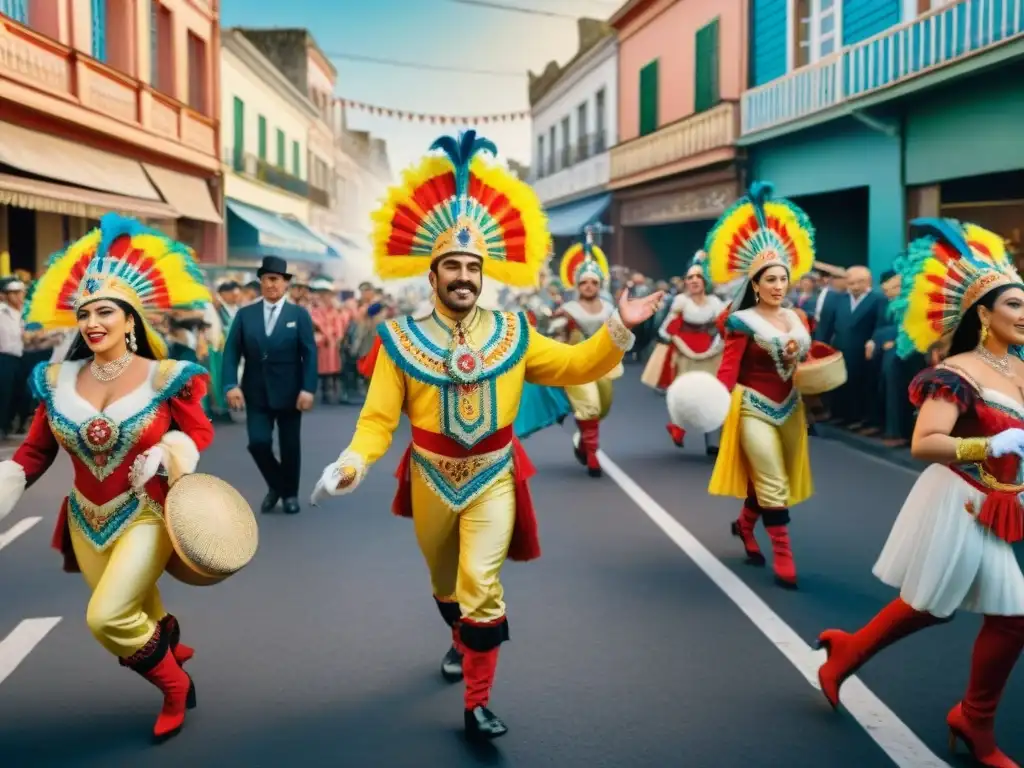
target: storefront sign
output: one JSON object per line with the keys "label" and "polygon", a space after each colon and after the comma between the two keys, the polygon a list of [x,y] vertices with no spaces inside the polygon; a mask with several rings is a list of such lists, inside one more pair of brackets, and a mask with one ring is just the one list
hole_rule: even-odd
{"label": "storefront sign", "polygon": [[717,218],[738,198],[736,182],[727,182],[698,188],[664,193],[622,202],[620,222],[624,226],[643,226],[713,219]]}

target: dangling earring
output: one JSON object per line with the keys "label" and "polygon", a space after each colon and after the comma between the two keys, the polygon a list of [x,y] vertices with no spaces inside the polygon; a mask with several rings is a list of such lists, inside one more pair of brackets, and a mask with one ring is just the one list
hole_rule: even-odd
{"label": "dangling earring", "polygon": [[760,296],[758,291],[754,291],[755,295],[755,304],[759,303],[760,299]]}
{"label": "dangling earring", "polygon": [[978,347],[984,347],[987,340],[988,342],[988,326],[983,324],[982,323],[981,330],[981,335],[978,339]]}
{"label": "dangling earring", "polygon": [[135,331],[134,325],[130,330],[128,336],[128,347],[132,353],[136,353],[138,349]]}

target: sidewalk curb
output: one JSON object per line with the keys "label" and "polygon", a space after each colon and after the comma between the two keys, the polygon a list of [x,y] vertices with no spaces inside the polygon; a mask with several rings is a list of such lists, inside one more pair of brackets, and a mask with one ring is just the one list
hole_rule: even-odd
{"label": "sidewalk curb", "polygon": [[813,425],[819,436],[824,439],[833,440],[897,466],[916,472],[922,472],[929,464],[913,459],[908,448],[891,448],[874,439],[856,434],[835,426],[823,423],[817,423]]}

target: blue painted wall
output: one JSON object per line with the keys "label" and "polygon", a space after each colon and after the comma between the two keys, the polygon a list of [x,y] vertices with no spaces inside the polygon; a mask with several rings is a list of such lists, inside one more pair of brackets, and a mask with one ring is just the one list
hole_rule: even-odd
{"label": "blue painted wall", "polygon": [[879,33],[901,21],[901,0],[846,0],[843,4],[843,45],[852,45]]}
{"label": "blue painted wall", "polygon": [[[798,197],[861,187],[868,189],[867,221],[858,224],[867,227],[867,264],[876,277],[891,266],[893,259],[905,245],[905,196],[902,180],[901,140],[870,129],[849,118],[750,147],[750,177],[774,182],[778,196]],[[851,227],[849,220],[837,216],[833,219],[820,216],[813,222],[818,229]],[[849,231],[850,237],[856,240],[861,233]],[[823,253],[822,260],[829,262]]]}
{"label": "blue painted wall", "polygon": [[[751,19],[751,72],[752,86],[761,85],[786,74],[787,0],[752,0]],[[843,7],[843,44],[848,45],[864,40],[901,21],[901,0],[845,0]]]}
{"label": "blue painted wall", "polygon": [[752,0],[751,17],[751,68],[752,86],[761,85],[786,74],[787,0]]}

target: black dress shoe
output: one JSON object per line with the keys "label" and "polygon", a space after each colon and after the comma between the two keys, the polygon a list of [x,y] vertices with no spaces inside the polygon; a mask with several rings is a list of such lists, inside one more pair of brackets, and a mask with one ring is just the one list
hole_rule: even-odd
{"label": "black dress shoe", "polygon": [[290,515],[299,513],[301,508],[297,497],[290,497],[283,500],[283,508],[285,513]]}
{"label": "black dress shoe", "polygon": [[447,682],[454,683],[463,680],[463,656],[453,645],[446,653],[443,658],[441,664],[441,672],[442,676]]}
{"label": "black dress shoe", "polygon": [[270,490],[265,496],[261,504],[261,513],[269,513],[273,511],[277,505],[280,499],[279,495],[274,491]]}
{"label": "black dress shoe", "polygon": [[470,710],[464,710],[464,718],[466,735],[471,739],[478,740],[489,740],[497,738],[507,733],[508,728],[500,718],[484,706],[478,706]]}

